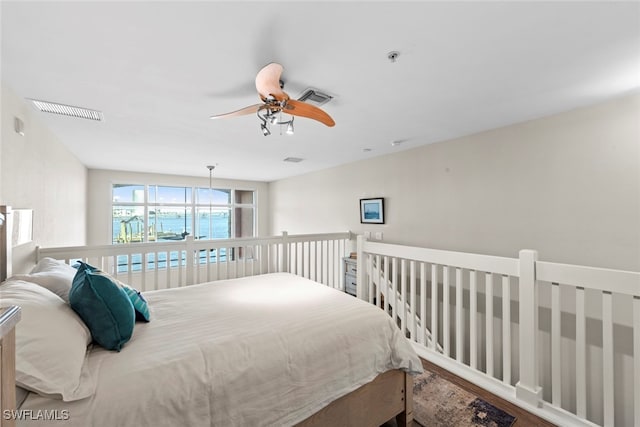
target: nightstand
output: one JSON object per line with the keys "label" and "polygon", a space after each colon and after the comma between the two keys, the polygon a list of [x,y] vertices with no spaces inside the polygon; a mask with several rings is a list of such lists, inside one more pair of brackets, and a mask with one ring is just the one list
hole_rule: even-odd
{"label": "nightstand", "polygon": [[16,410],[15,377],[15,326],[21,318],[21,309],[17,305],[5,308],[0,308],[0,427],[13,427],[16,421],[12,418],[6,419],[5,416],[6,411]]}
{"label": "nightstand", "polygon": [[344,257],[343,261],[345,285],[345,292],[353,296],[357,296],[357,259],[348,257]]}

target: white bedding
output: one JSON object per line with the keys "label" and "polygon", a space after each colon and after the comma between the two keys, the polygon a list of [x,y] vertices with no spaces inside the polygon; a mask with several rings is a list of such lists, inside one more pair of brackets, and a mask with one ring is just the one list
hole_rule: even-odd
{"label": "white bedding", "polygon": [[[20,409],[33,411],[33,418],[47,410],[61,418],[69,418],[45,425],[72,427],[129,426],[284,426],[300,422],[332,401],[370,381],[382,372],[398,367],[414,374],[422,371],[420,360],[389,316],[380,309],[346,294],[294,275],[279,273],[144,293],[151,309],[152,321],[147,324],[137,322],[132,340],[119,353],[107,351],[97,346],[90,351],[87,360],[97,384],[96,394],[89,398],[72,402],[63,402],[30,394]],[[20,420],[17,426],[43,426],[42,420]]]}

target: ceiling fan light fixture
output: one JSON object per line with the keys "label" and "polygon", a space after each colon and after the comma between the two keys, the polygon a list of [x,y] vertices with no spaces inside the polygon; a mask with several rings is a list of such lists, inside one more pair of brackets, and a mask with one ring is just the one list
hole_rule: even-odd
{"label": "ceiling fan light fixture", "polygon": [[[308,102],[292,99],[282,89],[283,84],[279,78],[283,69],[282,65],[272,62],[263,67],[256,76],[256,88],[263,103],[253,105],[225,114],[210,116],[211,119],[240,116],[255,113],[261,122],[261,130],[264,136],[271,135],[270,126],[279,126],[280,135],[282,135],[284,126],[286,126],[286,134],[290,135],[294,134],[293,118],[287,121],[282,119],[281,112],[291,116],[301,116],[315,120],[329,127],[333,127],[336,123],[326,112]],[[324,103],[331,99],[331,96],[310,89],[304,95],[303,100],[319,103]]]}

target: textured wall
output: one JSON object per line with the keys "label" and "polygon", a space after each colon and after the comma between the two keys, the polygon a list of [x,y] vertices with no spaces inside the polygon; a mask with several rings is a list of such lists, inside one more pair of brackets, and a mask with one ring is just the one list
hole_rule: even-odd
{"label": "textured wall", "polygon": [[[83,245],[86,241],[86,213],[87,169],[42,123],[37,115],[41,114],[6,87],[2,86],[1,108],[2,137],[0,155],[0,203],[10,205],[14,208],[28,208],[34,210],[33,236],[37,245],[50,246]],[[19,117],[24,123],[24,137],[14,132],[13,119]]]}
{"label": "textured wall", "polygon": [[[301,176],[274,182],[270,186],[272,231],[287,230],[292,233],[349,230],[360,233],[367,231],[383,231],[383,241],[451,250],[517,257],[518,250],[526,248],[539,250],[540,259],[640,271],[640,95],[636,94],[598,105],[436,144],[429,145]],[[359,198],[385,196],[386,225],[362,225],[359,221]]]}

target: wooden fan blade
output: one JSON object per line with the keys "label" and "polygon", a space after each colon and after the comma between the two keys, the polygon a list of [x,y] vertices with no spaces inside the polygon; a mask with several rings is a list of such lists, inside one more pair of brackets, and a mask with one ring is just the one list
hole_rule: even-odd
{"label": "wooden fan blade", "polygon": [[256,105],[249,106],[236,111],[231,112],[223,114],[211,116],[210,119],[214,119],[234,117],[239,116],[246,115],[257,112],[261,108],[266,106],[263,104],[254,104]]}
{"label": "wooden fan blade", "polygon": [[290,115],[307,117],[318,121],[332,128],[335,124],[335,121],[325,112],[321,109],[305,102],[290,99],[287,102],[283,112]]}
{"label": "wooden fan blade", "polygon": [[272,97],[280,101],[289,99],[288,95],[280,88],[280,77],[283,70],[283,65],[276,63],[270,63],[261,69],[258,73],[255,81],[257,90],[263,102],[267,98]]}

